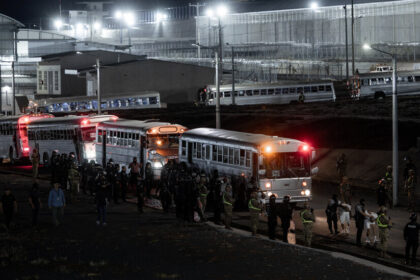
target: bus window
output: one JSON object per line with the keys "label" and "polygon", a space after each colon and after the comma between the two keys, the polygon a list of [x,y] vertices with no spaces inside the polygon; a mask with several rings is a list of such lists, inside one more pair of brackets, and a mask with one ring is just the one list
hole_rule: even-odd
{"label": "bus window", "polygon": [[258,90],[253,90],[253,96],[257,96],[260,95],[260,91]]}
{"label": "bus window", "polygon": [[297,92],[298,94],[303,93],[303,87],[299,87],[298,89],[297,87]]}
{"label": "bus window", "polygon": [[245,91],[244,90],[240,90],[239,92],[239,96],[244,96],[245,95]]}
{"label": "bus window", "polygon": [[239,165],[240,160],[239,155],[239,149],[234,149],[234,163],[235,165]]}
{"label": "bus window", "polygon": [[377,85],[377,79],[375,78],[371,79],[370,80],[370,85]]}
{"label": "bus window", "polygon": [[246,151],[246,167],[250,167],[251,165],[251,151]]}
{"label": "bus window", "polygon": [[267,95],[267,89],[261,89],[261,95]]}
{"label": "bus window", "polygon": [[193,143],[192,152],[192,157],[195,158],[196,158],[197,150],[197,143],[195,142]]}
{"label": "bus window", "polygon": [[314,93],[318,92],[318,88],[316,86],[312,86],[311,88],[311,92]]}
{"label": "bus window", "polygon": [[252,96],[252,90],[246,90],[246,96]]}
{"label": "bus window", "polygon": [[223,96],[226,97],[231,97],[231,93],[229,90],[228,92],[224,92]]}
{"label": "bus window", "polygon": [[318,90],[323,92],[324,90],[325,92],[325,86],[324,85],[320,85],[318,88]]}
{"label": "bus window", "polygon": [[103,133],[102,135],[103,131],[100,129],[98,129],[98,143],[102,143],[102,141],[103,135],[102,137]]}
{"label": "bus window", "polygon": [[310,91],[310,87],[308,86],[309,87],[304,87],[304,93],[309,93]]}
{"label": "bus window", "polygon": [[187,145],[185,140],[182,140],[181,147],[181,154],[182,156],[186,156]]}
{"label": "bus window", "polygon": [[244,149],[240,149],[240,164],[241,166],[245,166],[245,151]]}
{"label": "bus window", "polygon": [[234,162],[233,157],[234,159],[234,150],[233,148],[229,148],[229,164],[233,164]]}
{"label": "bus window", "polygon": [[295,94],[296,92],[296,88],[289,88],[289,93],[291,94]]}
{"label": "bus window", "polygon": [[282,92],[281,88],[276,88],[275,90],[275,94],[278,95],[282,93]]}
{"label": "bus window", "polygon": [[288,94],[289,92],[289,88],[283,88],[282,91],[283,94]]}
{"label": "bus window", "polygon": [[384,84],[384,78],[378,78],[378,84]]}
{"label": "bus window", "polygon": [[196,152],[196,158],[201,159],[202,145],[201,143],[197,143]]}
{"label": "bus window", "polygon": [[216,95],[216,92],[212,91],[210,94],[209,99],[214,99]]}
{"label": "bus window", "polygon": [[238,91],[235,91],[234,93],[235,97],[238,96]]}
{"label": "bus window", "polygon": [[217,161],[217,150],[218,146],[216,145],[212,145],[212,159],[213,161]]}
{"label": "bus window", "polygon": [[331,92],[332,90],[332,89],[331,85],[326,85],[326,90],[327,92]]}
{"label": "bus window", "polygon": [[228,151],[228,147],[224,146],[223,149],[223,163],[228,163],[228,155],[229,157]]}
{"label": "bus window", "polygon": [[390,77],[386,77],[385,79],[384,77],[384,82],[387,84],[391,84],[392,83],[392,79]]}
{"label": "bus window", "polygon": [[217,151],[218,149],[218,155],[217,160],[218,162],[222,162],[223,160],[223,146],[220,146],[219,144]]}
{"label": "bus window", "polygon": [[268,89],[268,95],[273,95],[274,93],[274,89]]}
{"label": "bus window", "polygon": [[210,160],[210,150],[211,146],[209,145],[203,145],[203,152],[205,148],[205,158],[206,160]]}
{"label": "bus window", "polygon": [[414,82],[414,77],[412,76],[408,76],[408,82]]}

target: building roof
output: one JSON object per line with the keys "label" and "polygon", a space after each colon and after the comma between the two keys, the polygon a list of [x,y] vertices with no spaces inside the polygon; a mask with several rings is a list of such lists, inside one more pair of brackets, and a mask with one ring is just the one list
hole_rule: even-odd
{"label": "building roof", "polygon": [[0,14],[0,25],[3,24],[9,24],[16,25],[16,27],[24,27],[24,24],[19,21],[8,16],[1,13]]}
{"label": "building roof", "polygon": [[84,56],[82,55],[98,57],[101,59],[101,57],[108,55],[119,55],[123,61],[129,60],[134,61],[140,59],[144,59],[145,56],[141,56],[129,54],[121,52],[116,52],[101,50],[88,50],[86,51],[72,51],[59,53],[51,54],[46,55],[42,56],[42,60],[45,61],[59,59],[65,57],[79,55]]}
{"label": "building roof", "polygon": [[69,116],[60,117],[48,118],[36,120],[30,123],[29,126],[35,126],[39,127],[55,125],[61,125],[65,124],[70,125],[80,125],[82,120],[86,119],[89,120],[89,124],[93,124],[101,122],[110,120],[114,118],[116,118],[116,116],[110,115],[93,115],[83,116],[67,115]]}

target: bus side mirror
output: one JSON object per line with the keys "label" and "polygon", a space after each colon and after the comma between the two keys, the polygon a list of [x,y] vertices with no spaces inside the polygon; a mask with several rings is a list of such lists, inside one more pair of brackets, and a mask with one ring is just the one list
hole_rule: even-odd
{"label": "bus side mirror", "polygon": [[317,174],[319,172],[319,168],[318,167],[314,167],[311,171],[311,175],[313,176]]}

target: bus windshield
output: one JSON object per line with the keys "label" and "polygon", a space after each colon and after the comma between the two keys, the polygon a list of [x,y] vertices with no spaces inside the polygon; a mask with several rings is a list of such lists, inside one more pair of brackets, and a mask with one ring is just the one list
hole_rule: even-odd
{"label": "bus windshield", "polygon": [[292,177],[304,177],[310,175],[310,166],[309,155],[300,153],[299,151],[294,153],[275,153],[268,155],[263,155],[262,165],[260,165],[259,170],[260,170],[259,174],[261,179],[291,178]]}
{"label": "bus windshield", "polygon": [[180,135],[178,134],[167,134],[165,135],[149,135],[148,138],[148,148],[155,149],[178,149],[178,143]]}

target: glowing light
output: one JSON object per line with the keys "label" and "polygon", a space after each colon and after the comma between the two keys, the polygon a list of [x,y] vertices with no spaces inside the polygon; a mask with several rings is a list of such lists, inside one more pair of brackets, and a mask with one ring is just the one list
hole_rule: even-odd
{"label": "glowing light", "polygon": [[302,196],[305,195],[305,191],[302,190],[301,193]]}
{"label": "glowing light", "polygon": [[57,30],[59,30],[63,25],[63,23],[61,19],[57,19],[54,21],[54,25]]}
{"label": "glowing light", "polygon": [[271,187],[271,183],[269,182],[268,181],[265,185],[266,189],[270,189]]}
{"label": "glowing light", "polygon": [[217,8],[217,16],[221,17],[226,15],[228,14],[228,10],[227,6],[223,5],[219,5]]}
{"label": "glowing light", "polygon": [[153,162],[153,167],[156,168],[162,168],[163,166],[161,162]]}
{"label": "glowing light", "polygon": [[367,43],[363,44],[363,49],[366,50],[370,50],[371,48],[372,47],[368,44]]}
{"label": "glowing light", "polygon": [[162,145],[162,141],[161,140],[157,140],[156,143],[159,147],[160,146]]}
{"label": "glowing light", "polygon": [[307,186],[307,182],[305,180],[303,183],[302,181],[302,186],[305,187]]}
{"label": "glowing light", "polygon": [[116,11],[114,15],[115,18],[117,19],[121,19],[123,15],[121,11]]}
{"label": "glowing light", "polygon": [[158,22],[162,22],[160,21],[166,20],[168,19],[168,15],[164,13],[158,12],[156,14],[156,21]]}
{"label": "glowing light", "polygon": [[123,16],[124,16],[124,22],[128,25],[126,26],[131,26],[135,25],[135,20],[136,22],[135,15],[135,14],[131,12],[125,12]]}
{"label": "glowing light", "polygon": [[272,192],[268,192],[267,195],[270,196],[272,195]]}
{"label": "glowing light", "polygon": [[97,21],[98,22],[94,22],[93,27],[95,30],[99,31],[102,27],[101,23]]}
{"label": "glowing light", "polygon": [[151,132],[152,134],[156,134],[157,133],[157,129],[152,129]]}
{"label": "glowing light", "polygon": [[310,4],[310,8],[314,10],[318,9],[319,7],[318,3],[317,2],[313,2]]}
{"label": "glowing light", "polygon": [[111,119],[112,121],[116,121],[120,118],[117,116],[112,116]]}
{"label": "glowing light", "polygon": [[304,192],[304,193],[306,196],[310,196],[311,192],[309,189],[306,189]]}
{"label": "glowing light", "polygon": [[24,147],[23,150],[25,152],[29,152],[30,150],[30,148],[28,147]]}
{"label": "glowing light", "polygon": [[266,146],[265,149],[266,154],[267,153],[271,153],[272,151],[272,147],[270,146]]}
{"label": "glowing light", "polygon": [[82,125],[88,125],[90,121],[87,119],[83,119],[81,122]]}
{"label": "glowing light", "polygon": [[214,15],[214,13],[213,9],[210,8],[206,10],[206,15],[209,17],[213,17]]}

